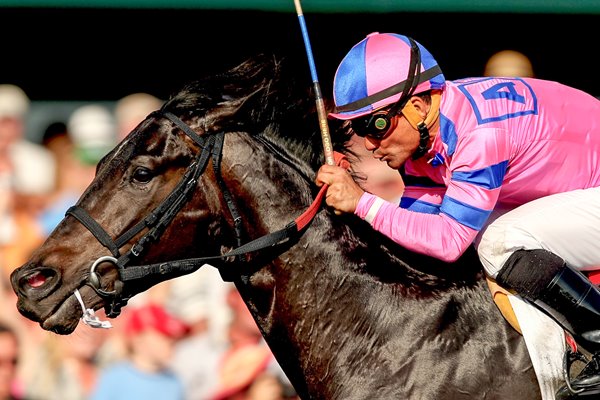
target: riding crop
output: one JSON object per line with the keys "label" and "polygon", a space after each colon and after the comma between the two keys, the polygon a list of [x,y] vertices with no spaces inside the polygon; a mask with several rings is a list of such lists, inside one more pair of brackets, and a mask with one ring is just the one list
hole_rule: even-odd
{"label": "riding crop", "polygon": [[315,94],[315,98],[319,123],[324,150],[325,160],[326,164],[332,165],[336,165],[327,121],[327,117],[320,87],[317,75],[316,69],[309,37],[300,3],[300,0],[294,0],[295,5],[300,25],[308,59]]}

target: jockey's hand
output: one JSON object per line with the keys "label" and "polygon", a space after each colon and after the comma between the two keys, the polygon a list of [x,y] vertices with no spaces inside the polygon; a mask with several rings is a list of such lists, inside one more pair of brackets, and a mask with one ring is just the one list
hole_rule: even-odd
{"label": "jockey's hand", "polygon": [[354,180],[348,170],[337,166],[329,165],[322,165],[319,170],[316,177],[316,183],[319,187],[325,184],[329,186],[326,193],[326,204],[334,208],[335,212],[339,215],[343,212],[348,213],[354,213],[360,199],[364,192]]}

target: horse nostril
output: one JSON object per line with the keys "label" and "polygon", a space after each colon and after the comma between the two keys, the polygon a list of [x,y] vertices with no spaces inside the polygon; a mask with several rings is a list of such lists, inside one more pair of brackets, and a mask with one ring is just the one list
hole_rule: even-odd
{"label": "horse nostril", "polygon": [[35,272],[35,273],[31,275],[26,278],[27,284],[31,287],[36,288],[41,286],[47,281],[46,276],[45,276],[40,272]]}
{"label": "horse nostril", "polygon": [[36,289],[41,287],[45,285],[51,277],[55,275],[54,271],[48,270],[39,270],[25,276],[20,279],[20,286],[26,289],[29,288]]}

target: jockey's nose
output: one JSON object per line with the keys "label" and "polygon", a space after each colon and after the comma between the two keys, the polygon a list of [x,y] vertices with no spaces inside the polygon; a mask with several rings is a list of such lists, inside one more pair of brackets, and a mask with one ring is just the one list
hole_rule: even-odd
{"label": "jockey's nose", "polygon": [[364,137],[364,145],[367,150],[371,152],[379,147],[380,140],[374,139],[370,137],[368,135]]}

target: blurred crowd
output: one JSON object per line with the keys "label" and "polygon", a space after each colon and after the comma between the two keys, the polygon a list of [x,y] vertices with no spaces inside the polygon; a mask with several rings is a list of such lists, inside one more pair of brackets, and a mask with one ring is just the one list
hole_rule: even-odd
{"label": "blurred crowd", "polygon": [[28,260],[33,250],[45,240],[93,179],[97,162],[130,132],[151,112],[161,107],[163,101],[147,93],[134,93],[116,101],[113,108],[101,103],[89,103],[74,108],[68,119],[49,122],[37,141],[26,138],[25,129],[31,105],[28,95],[17,85],[0,83],[0,335],[0,399],[43,400],[154,400],[274,400],[297,399],[295,392],[265,343],[253,319],[234,286],[222,280],[217,270],[207,265],[192,274],[165,282],[133,298],[118,318],[111,320],[112,329],[95,329],[81,323],[71,335],[63,336],[48,332],[19,314],[16,309],[16,297],[9,283],[10,272]]}

